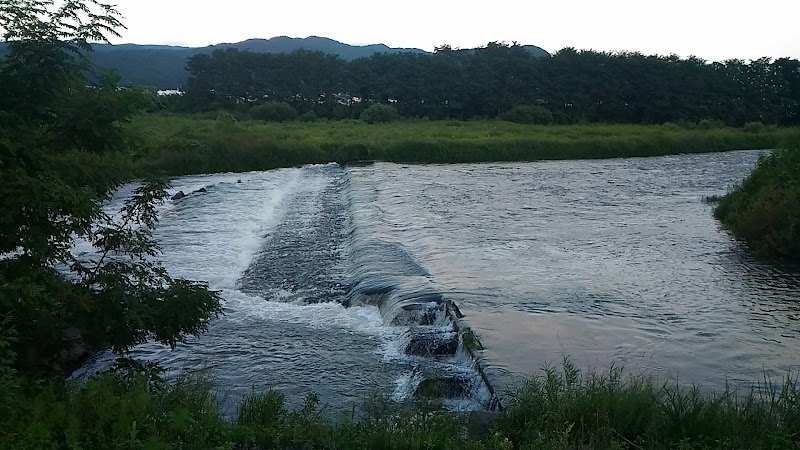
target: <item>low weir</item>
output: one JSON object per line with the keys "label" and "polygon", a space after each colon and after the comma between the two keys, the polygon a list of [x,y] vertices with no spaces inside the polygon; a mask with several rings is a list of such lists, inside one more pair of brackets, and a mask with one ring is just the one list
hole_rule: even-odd
{"label": "low weir", "polygon": [[335,165],[306,167],[310,181],[328,180],[322,189],[301,190],[289,200],[292,204],[276,227],[266,236],[258,252],[237,283],[242,292],[286,302],[312,303],[337,302],[346,307],[375,307],[379,310],[385,327],[390,327],[395,331],[386,343],[389,354],[406,359],[406,371],[397,375],[393,398],[401,402],[412,398],[442,401],[448,407],[455,409],[500,408],[500,402],[483,369],[477,350],[478,340],[471,337],[465,341],[464,335],[474,336],[454,303],[442,293],[431,276],[400,243],[393,242],[390,236],[380,236],[374,232],[380,219],[380,207],[370,199],[370,188],[351,179],[346,169]]}

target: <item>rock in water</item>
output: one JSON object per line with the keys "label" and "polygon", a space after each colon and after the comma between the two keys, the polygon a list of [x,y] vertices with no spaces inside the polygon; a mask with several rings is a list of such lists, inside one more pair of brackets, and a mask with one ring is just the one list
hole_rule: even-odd
{"label": "rock in water", "polygon": [[420,383],[415,392],[416,399],[433,399],[437,398],[444,399],[469,398],[469,381],[456,377],[438,377],[425,379]]}
{"label": "rock in water", "polygon": [[431,333],[414,334],[405,350],[406,354],[417,356],[450,356],[455,355],[458,347],[458,337],[456,333],[450,333],[442,335]]}
{"label": "rock in water", "polygon": [[207,190],[205,188],[201,188],[192,192],[193,194],[196,193],[207,193]]}
{"label": "rock in water", "polygon": [[183,191],[182,191],[180,191],[171,197],[171,200],[176,201],[177,201],[187,196],[186,195]]}

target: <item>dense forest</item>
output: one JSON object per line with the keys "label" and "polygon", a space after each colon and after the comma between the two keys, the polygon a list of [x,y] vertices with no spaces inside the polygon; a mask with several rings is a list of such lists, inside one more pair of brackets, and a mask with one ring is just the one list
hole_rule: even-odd
{"label": "dense forest", "polygon": [[490,42],[486,47],[468,50],[439,47],[434,54],[407,53],[377,54],[347,62],[334,55],[302,50],[290,53],[264,54],[229,49],[196,55],[188,61],[190,77],[185,88],[185,95],[174,107],[191,112],[223,109],[245,111],[266,102],[287,103],[299,114],[313,112],[313,116],[336,119],[356,118],[372,103],[393,105],[401,116],[440,119],[503,118],[520,122],[572,124],[589,122],[655,124],[670,122],[716,120],[731,126],[741,126],[749,122],[788,125],[800,124],[800,61],[787,58],[774,60],[764,58],[748,62],[737,60],[711,63],[694,57],[683,59],[676,56],[648,56],[638,53],[606,53],[566,48],[549,57],[536,57],[524,46]]}

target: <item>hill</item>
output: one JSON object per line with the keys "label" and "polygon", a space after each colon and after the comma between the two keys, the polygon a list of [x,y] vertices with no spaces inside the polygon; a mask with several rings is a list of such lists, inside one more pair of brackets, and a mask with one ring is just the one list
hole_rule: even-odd
{"label": "hill", "polygon": [[[280,53],[303,49],[337,55],[347,61],[370,56],[376,53],[398,53],[402,52],[427,53],[423,50],[412,48],[394,48],[381,44],[359,46],[342,43],[328,38],[313,36],[305,38],[293,38],[282,36],[269,39],[251,39],[235,43],[224,43],[198,48],[162,45],[142,45],[132,44],[110,45],[100,44],[94,45],[93,59],[99,66],[114,69],[120,74],[122,85],[149,85],[161,89],[175,88],[183,85],[188,77],[185,67],[189,57],[199,53],[210,53],[218,49],[234,48],[239,50],[263,53]],[[550,56],[547,52],[536,46],[525,46],[534,56]],[[0,43],[0,55],[5,49],[5,44]]]}

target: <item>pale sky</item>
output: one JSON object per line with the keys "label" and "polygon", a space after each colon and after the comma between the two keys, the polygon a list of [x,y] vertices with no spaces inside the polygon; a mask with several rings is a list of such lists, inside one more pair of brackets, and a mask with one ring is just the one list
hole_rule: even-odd
{"label": "pale sky", "polygon": [[251,38],[324,36],[349,44],[383,43],[391,47],[413,47],[430,51],[442,44],[463,48],[482,46],[491,41],[537,45],[551,52],[567,47],[608,51],[637,51],[647,54],[676,54],[683,57],[693,55],[712,61],[734,58],[746,60],[767,56],[800,58],[800,0],[763,0],[746,2],[739,0],[671,0],[667,1],[625,0],[590,1],[586,0],[516,0],[463,1],[411,0],[390,3],[371,0],[296,0],[274,1],[239,0],[212,1],[184,0],[105,0],[116,4],[128,28],[115,43],[160,44],[202,46],[224,42],[236,42]]}

